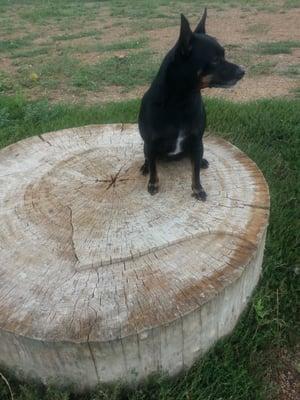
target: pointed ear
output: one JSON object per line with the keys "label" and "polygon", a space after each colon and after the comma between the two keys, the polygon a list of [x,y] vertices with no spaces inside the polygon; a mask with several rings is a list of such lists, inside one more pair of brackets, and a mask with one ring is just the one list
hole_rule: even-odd
{"label": "pointed ear", "polygon": [[194,32],[195,33],[203,34],[207,33],[205,31],[205,25],[207,14],[207,8],[205,8],[203,15],[201,19]]}
{"label": "pointed ear", "polygon": [[190,43],[192,38],[193,32],[192,32],[188,21],[185,16],[181,13],[181,23],[180,34],[178,42],[179,48],[182,54],[186,55],[187,54],[188,54],[191,48]]}

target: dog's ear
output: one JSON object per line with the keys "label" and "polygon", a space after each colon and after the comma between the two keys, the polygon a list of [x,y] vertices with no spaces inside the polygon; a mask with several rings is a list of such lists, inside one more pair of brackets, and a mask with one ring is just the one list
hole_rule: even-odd
{"label": "dog's ear", "polygon": [[207,33],[205,31],[205,25],[207,14],[207,8],[205,8],[203,15],[201,19],[194,32],[195,33],[203,34]]}
{"label": "dog's ear", "polygon": [[181,13],[181,23],[180,34],[178,42],[178,46],[181,53],[181,54],[186,55],[190,52],[191,48],[191,44],[190,44],[193,34],[190,27],[189,23],[185,16]]}

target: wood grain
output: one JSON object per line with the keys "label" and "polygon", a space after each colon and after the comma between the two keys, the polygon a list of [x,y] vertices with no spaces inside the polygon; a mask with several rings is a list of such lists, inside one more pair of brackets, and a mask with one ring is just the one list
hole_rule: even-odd
{"label": "wood grain", "polygon": [[135,125],[118,124],[67,129],[23,140],[0,151],[0,363],[19,373],[47,382],[54,379],[58,384],[74,383],[79,390],[95,386],[99,382],[109,382],[118,379],[133,381],[160,370],[173,374],[188,366],[218,339],[232,330],[259,278],[269,213],[269,196],[267,184],[257,166],[242,152],[224,140],[211,136],[205,138],[205,155],[211,166],[202,172],[202,183],[208,195],[206,203],[195,200],[191,195],[191,166],[189,160],[158,164],[161,191],[153,197],[146,191],[147,179],[138,173],[143,161],[142,143]]}

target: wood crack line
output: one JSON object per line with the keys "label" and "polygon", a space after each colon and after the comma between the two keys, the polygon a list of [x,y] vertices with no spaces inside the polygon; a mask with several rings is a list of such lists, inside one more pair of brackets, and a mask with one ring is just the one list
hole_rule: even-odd
{"label": "wood crack line", "polygon": [[73,219],[73,215],[72,208],[69,206],[67,206],[68,209],[70,214],[69,215],[70,224],[71,228],[71,234],[70,241],[71,245],[74,255],[75,258],[78,263],[79,261],[79,259],[76,252],[74,241],[74,232]]}
{"label": "wood crack line", "polygon": [[[98,382],[99,384],[100,380],[100,377],[96,362],[95,356],[92,350],[91,344],[90,341],[90,336],[94,326],[96,324],[97,320],[97,311],[92,307],[91,307],[95,313],[95,319],[93,323],[91,325],[90,323],[89,331],[87,337],[87,343],[90,353],[92,361],[94,366],[95,372]],[[94,291],[98,286],[98,282],[97,282]],[[88,306],[90,307],[89,303]]]}
{"label": "wood crack line", "polygon": [[38,136],[40,139],[41,140],[46,143],[50,146],[52,146],[52,144],[48,141],[44,139],[42,135],[38,135]]}
{"label": "wood crack line", "polygon": [[124,165],[122,165],[118,171],[115,175],[116,176],[111,176],[111,180],[109,185],[107,186],[106,190],[110,189],[113,186],[114,187],[117,180],[120,174],[122,169],[123,169]]}
{"label": "wood crack line", "polygon": [[269,206],[265,206],[257,204],[251,204],[242,202],[240,199],[236,199],[229,197],[226,196],[227,199],[234,201],[236,201],[243,206],[248,207],[255,208],[253,209],[258,209],[269,210],[270,208]]}
{"label": "wood crack line", "polygon": [[89,339],[88,337],[87,343],[91,356],[91,357],[94,367],[98,382],[100,382],[100,379],[96,363],[95,357],[92,350],[90,342],[89,343]]}

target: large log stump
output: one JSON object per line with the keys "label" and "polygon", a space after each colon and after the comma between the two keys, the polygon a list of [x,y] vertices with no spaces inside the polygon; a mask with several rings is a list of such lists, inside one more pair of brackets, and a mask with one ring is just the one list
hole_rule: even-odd
{"label": "large log stump", "polygon": [[205,203],[191,197],[191,168],[189,160],[159,164],[160,192],[152,197],[147,191],[147,179],[138,172],[143,160],[142,144],[136,125],[102,125],[63,130],[23,140],[0,151],[0,363],[20,374],[47,382],[74,383],[78,390],[94,387],[98,382],[109,382],[121,379],[131,382],[161,370],[173,374],[189,366],[218,339],[232,330],[258,281],[261,269],[269,210],[268,188],[263,176],[255,164],[237,148],[217,137],[206,137],[204,154],[210,163],[209,169],[202,171],[202,183],[209,197]]}

